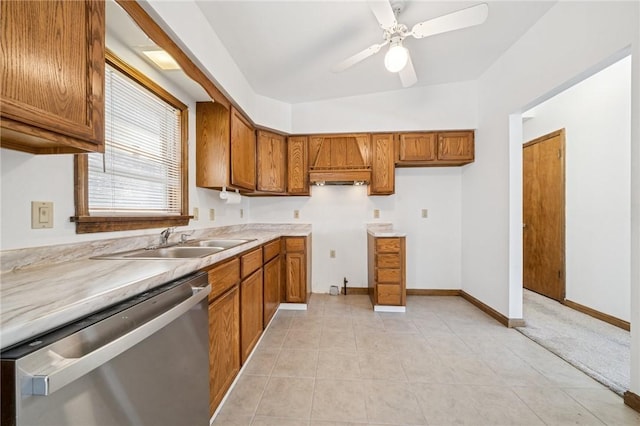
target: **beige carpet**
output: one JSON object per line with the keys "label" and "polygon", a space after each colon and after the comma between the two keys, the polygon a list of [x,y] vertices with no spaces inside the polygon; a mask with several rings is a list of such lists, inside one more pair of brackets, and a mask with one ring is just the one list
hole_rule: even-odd
{"label": "beige carpet", "polygon": [[524,317],[526,325],[516,329],[523,334],[584,372],[620,395],[630,388],[630,333],[614,326],[569,308],[555,301],[525,289],[524,294]]}

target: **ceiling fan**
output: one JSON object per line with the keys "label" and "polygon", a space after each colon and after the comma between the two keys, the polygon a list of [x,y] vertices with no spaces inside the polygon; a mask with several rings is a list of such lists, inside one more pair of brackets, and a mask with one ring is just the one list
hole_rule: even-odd
{"label": "ceiling fan", "polygon": [[446,32],[482,24],[488,16],[488,5],[484,3],[467,8],[416,24],[409,31],[406,25],[398,23],[397,18],[404,8],[404,0],[367,0],[368,4],[383,30],[383,42],[371,46],[337,64],[332,68],[332,72],[340,72],[373,55],[380,51],[383,46],[390,45],[384,60],[386,69],[391,72],[398,73],[403,87],[410,87],[418,81],[408,50],[402,45],[403,40],[410,36],[418,39]]}

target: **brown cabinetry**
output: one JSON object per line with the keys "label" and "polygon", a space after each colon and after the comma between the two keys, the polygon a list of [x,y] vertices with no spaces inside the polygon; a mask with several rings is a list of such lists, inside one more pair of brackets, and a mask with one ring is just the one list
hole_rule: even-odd
{"label": "brown cabinetry", "polygon": [[239,262],[237,258],[223,264],[217,265],[208,272],[209,282],[212,287],[212,291],[209,296],[209,350],[210,416],[214,413],[238,373],[240,369],[240,296],[238,284],[240,277]]}
{"label": "brown cabinetry", "polygon": [[396,150],[396,166],[400,167],[419,166],[458,166],[474,162],[474,131],[447,131],[445,132],[430,132],[402,133],[398,135]]}
{"label": "brown cabinetry", "polygon": [[372,139],[371,162],[372,162],[371,175],[371,180],[368,190],[368,195],[389,195],[395,193],[395,176],[394,153],[394,139],[393,134],[373,134]]}
{"label": "brown cabinetry", "polygon": [[256,144],[255,133],[250,123],[232,106],[230,111],[221,104],[210,102],[197,102],[196,107],[196,186],[221,190],[224,187],[246,191],[254,191],[256,187]]}
{"label": "brown cabinetry", "polygon": [[305,136],[289,136],[287,142],[287,193],[291,195],[309,195],[308,162],[308,138]]}
{"label": "brown cabinetry", "polygon": [[266,327],[277,311],[280,300],[281,263],[280,249],[281,247],[280,239],[266,244],[263,248],[263,255],[265,262],[263,273],[264,284],[263,299],[263,327]]}
{"label": "brown cabinetry", "polygon": [[241,362],[244,364],[260,337],[263,330],[263,282],[262,259],[262,248],[258,248],[242,256],[240,261],[241,265],[241,272],[242,280],[240,286],[240,306],[241,344],[240,348],[241,358]]}
{"label": "brown cabinetry", "polygon": [[265,192],[280,193],[282,194],[286,192],[287,182],[287,168],[286,164],[287,154],[286,138],[281,135],[261,130],[257,131],[257,190]]}
{"label": "brown cabinetry", "polygon": [[2,136],[0,143],[2,147],[34,153],[48,154],[104,151],[104,85],[105,49],[104,45],[105,11],[104,2],[90,0],[69,2],[62,0],[48,1],[1,1],[0,6],[2,58],[0,69],[0,96],[3,104],[0,109]]}
{"label": "brown cabinetry", "polygon": [[374,305],[384,305],[405,306],[406,302],[405,263],[405,237],[378,237],[368,234],[368,274],[369,292]]}
{"label": "brown cabinetry", "polygon": [[308,299],[308,294],[311,290],[308,280],[310,275],[310,254],[308,251],[310,237],[285,237],[285,291],[284,298],[287,303],[306,303]]}

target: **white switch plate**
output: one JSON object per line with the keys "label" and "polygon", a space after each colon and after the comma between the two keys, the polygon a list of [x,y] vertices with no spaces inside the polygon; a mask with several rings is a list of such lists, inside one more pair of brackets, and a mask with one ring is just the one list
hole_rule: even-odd
{"label": "white switch plate", "polygon": [[427,218],[428,216],[428,209],[422,209],[421,212],[421,217],[423,218]]}
{"label": "white switch plate", "polygon": [[293,215],[293,216],[295,219],[299,219],[299,210],[294,210]]}
{"label": "white switch plate", "polygon": [[380,216],[380,210],[378,209],[374,209],[373,212],[373,218],[378,219]]}
{"label": "white switch plate", "polygon": [[211,208],[210,210],[209,208],[209,220],[211,221],[215,221],[215,209]]}
{"label": "white switch plate", "polygon": [[31,205],[32,207],[32,212],[31,216],[32,222],[32,229],[53,228],[53,202],[48,202],[32,201]]}
{"label": "white switch plate", "polygon": [[239,212],[240,214],[240,218],[243,218],[244,216],[244,209],[241,208]]}
{"label": "white switch plate", "polygon": [[335,258],[336,256],[336,251],[334,250],[330,250],[330,258]]}
{"label": "white switch plate", "polygon": [[198,207],[194,207],[193,210],[193,220],[199,220],[199,209]]}

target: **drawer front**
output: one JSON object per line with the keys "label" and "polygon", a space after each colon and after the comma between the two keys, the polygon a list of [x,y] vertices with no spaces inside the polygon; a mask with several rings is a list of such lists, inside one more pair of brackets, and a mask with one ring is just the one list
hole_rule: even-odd
{"label": "drawer front", "polygon": [[379,268],[401,268],[401,259],[399,254],[376,254],[376,266]]}
{"label": "drawer front", "polygon": [[262,250],[263,249],[259,248],[242,256],[241,257],[241,277],[244,278],[252,273],[262,266],[263,262],[262,257]]}
{"label": "drawer front", "polygon": [[211,286],[211,291],[209,295],[209,301],[213,300],[237,283],[240,279],[240,262],[237,258],[223,264],[216,266],[208,271],[208,281]]}
{"label": "drawer front", "polygon": [[301,252],[305,251],[305,238],[303,237],[289,237],[285,239],[286,251],[289,252]]}
{"label": "drawer front", "polygon": [[384,283],[401,283],[401,269],[386,269],[382,268],[382,269],[378,268],[376,271],[377,277],[376,281]]}
{"label": "drawer front", "polygon": [[281,246],[280,238],[279,240],[273,241],[268,243],[263,246],[263,257],[265,263],[280,254]]}
{"label": "drawer front", "polygon": [[375,242],[376,246],[376,253],[396,253],[400,252],[400,238],[376,238]]}
{"label": "drawer front", "polygon": [[383,305],[401,305],[401,289],[399,284],[378,284],[377,287],[378,304]]}

